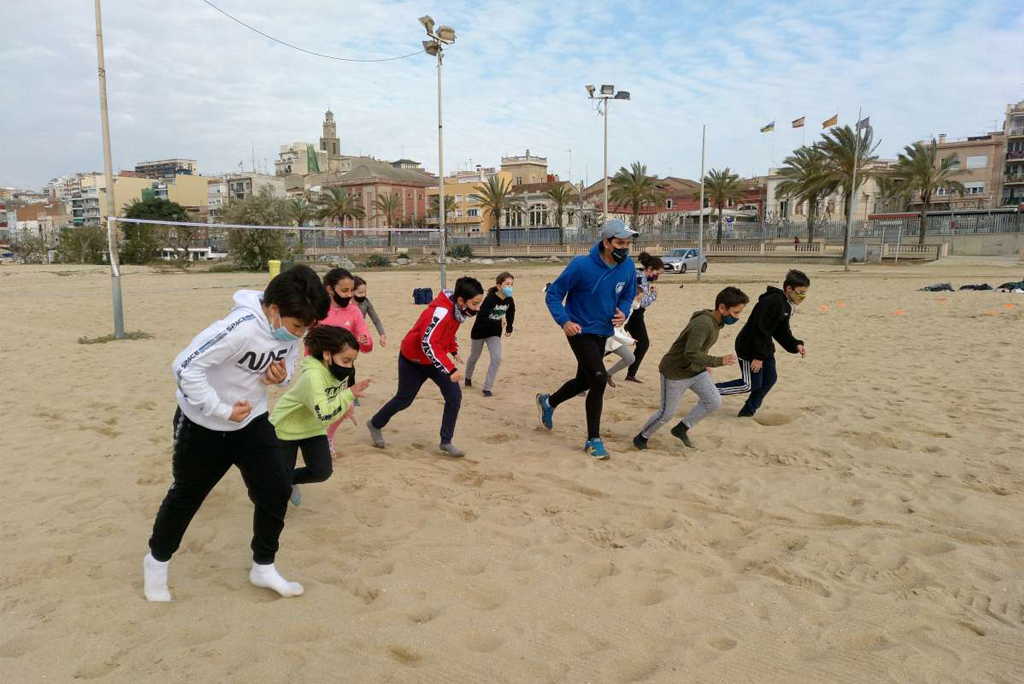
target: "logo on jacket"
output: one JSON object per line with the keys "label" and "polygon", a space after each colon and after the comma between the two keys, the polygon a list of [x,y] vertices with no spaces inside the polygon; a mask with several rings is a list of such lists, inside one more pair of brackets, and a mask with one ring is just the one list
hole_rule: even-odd
{"label": "logo on jacket", "polygon": [[237,361],[237,365],[242,366],[247,365],[249,370],[255,373],[262,373],[272,363],[285,357],[287,353],[287,349],[283,349],[276,352],[271,351],[262,353],[258,356],[252,351],[248,351]]}
{"label": "logo on jacket", "polygon": [[625,284],[625,282],[624,281],[622,282],[617,283],[615,290],[616,295],[622,294],[621,293],[624,288]]}

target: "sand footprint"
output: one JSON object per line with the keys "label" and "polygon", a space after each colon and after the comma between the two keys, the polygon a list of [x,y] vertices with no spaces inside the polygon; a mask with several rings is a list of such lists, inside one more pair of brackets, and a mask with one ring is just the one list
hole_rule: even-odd
{"label": "sand footprint", "polygon": [[738,643],[736,640],[726,637],[717,637],[710,640],[709,643],[713,648],[719,651],[728,651],[734,649]]}
{"label": "sand footprint", "polygon": [[425,664],[424,656],[409,648],[399,645],[391,645],[387,647],[387,652],[396,662],[409,667],[419,667]]}
{"label": "sand footprint", "polygon": [[424,624],[431,621],[437,617],[443,612],[442,608],[435,606],[424,606],[413,610],[405,615],[413,624]]}

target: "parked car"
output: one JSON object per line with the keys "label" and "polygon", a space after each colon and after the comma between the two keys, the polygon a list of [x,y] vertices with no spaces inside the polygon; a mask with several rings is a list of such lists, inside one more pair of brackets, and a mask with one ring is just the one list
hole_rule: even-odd
{"label": "parked car", "polygon": [[701,254],[697,248],[681,248],[670,250],[667,254],[662,256],[666,272],[684,274],[691,270],[695,269],[699,266],[702,273],[707,271],[707,265],[706,255]]}

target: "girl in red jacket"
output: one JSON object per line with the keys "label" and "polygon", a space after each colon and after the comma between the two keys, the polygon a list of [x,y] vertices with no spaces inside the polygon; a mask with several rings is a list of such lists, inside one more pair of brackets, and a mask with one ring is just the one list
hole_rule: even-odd
{"label": "girl in red jacket", "polygon": [[402,341],[399,359],[397,394],[366,423],[375,447],[384,448],[385,442],[381,432],[394,415],[410,406],[424,383],[429,379],[437,385],[443,395],[445,403],[440,434],[440,450],[453,457],[462,457],[466,453],[451,444],[462,399],[460,384],[463,374],[457,368],[449,356],[454,356],[460,362],[456,334],[461,323],[478,312],[483,299],[483,287],[479,281],[470,277],[462,277],[457,280],[454,290],[443,290],[421,314],[416,323]]}

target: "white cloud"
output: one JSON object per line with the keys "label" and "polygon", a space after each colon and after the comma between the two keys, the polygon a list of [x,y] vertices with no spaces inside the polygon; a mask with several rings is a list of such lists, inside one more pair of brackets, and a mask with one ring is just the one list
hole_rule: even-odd
{"label": "white cloud", "polygon": [[[601,177],[602,120],[593,113],[582,86],[609,82],[632,93],[632,102],[615,102],[610,113],[610,167],[643,160],[654,173],[696,177],[699,172],[700,123],[708,123],[709,166],[730,166],[743,174],[763,173],[772,157],[772,136],[757,133],[761,125],[776,119],[775,161],[802,140],[788,123],[807,112],[807,141],[817,138],[820,122],[838,111],[843,122],[853,122],[859,104],[870,115],[884,156],[892,156],[907,142],[932,134],[973,135],[1001,120],[1006,103],[1024,99],[1024,15],[1010,0],[972,4],[872,0],[855,6],[842,2],[797,2],[748,5],[621,3],[457,0],[431,5],[369,1],[335,3],[214,0],[227,11],[273,35],[326,53],[363,57],[395,55],[416,50],[423,35],[415,19],[424,12],[456,27],[459,37],[444,66],[446,168],[469,162],[495,166],[501,154],[531,152],[548,156],[550,169],[566,177],[571,147],[574,177]],[[205,174],[251,165],[250,145],[271,166],[280,144],[318,139],[323,111],[329,103],[337,115],[344,150],[388,158],[413,157],[436,169],[436,73],[426,55],[381,64],[352,64],[316,58],[284,48],[244,29],[199,1],[109,0],[103,4],[115,168],[131,168],[137,160],[180,156],[197,158]],[[40,0],[5,8],[6,41],[0,50],[5,69],[0,74],[0,183],[35,186],[60,173],[102,169],[91,4]]]}

